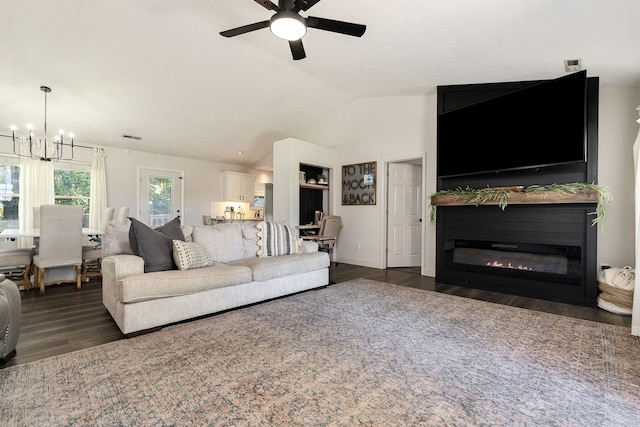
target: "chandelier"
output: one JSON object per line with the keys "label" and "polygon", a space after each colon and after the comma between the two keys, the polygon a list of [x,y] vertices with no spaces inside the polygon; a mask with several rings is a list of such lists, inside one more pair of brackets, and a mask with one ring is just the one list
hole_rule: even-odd
{"label": "chandelier", "polygon": [[[22,157],[30,157],[31,159],[51,162],[49,161],[73,160],[74,141],[74,137],[73,133],[69,133],[70,143],[65,144],[64,139],[64,131],[61,129],[52,142],[47,139],[47,94],[51,92],[51,88],[44,86],[39,87],[44,93],[44,134],[42,138],[35,137],[33,133],[33,127],[31,124],[27,125],[28,131],[27,139],[29,143],[29,154],[25,153],[17,147],[16,126],[14,125],[11,126],[13,142],[13,151],[15,155]],[[65,145],[69,147],[70,157],[64,157],[64,149]]]}

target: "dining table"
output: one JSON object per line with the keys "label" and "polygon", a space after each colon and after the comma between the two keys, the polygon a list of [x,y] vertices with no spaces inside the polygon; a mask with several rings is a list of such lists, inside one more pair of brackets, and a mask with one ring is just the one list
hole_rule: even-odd
{"label": "dining table", "polygon": [[[40,232],[39,228],[8,228],[0,232],[0,238],[14,240],[17,238],[40,238]],[[84,236],[93,237],[97,237],[102,235],[103,231],[98,229],[94,229],[83,227],[82,232]]]}

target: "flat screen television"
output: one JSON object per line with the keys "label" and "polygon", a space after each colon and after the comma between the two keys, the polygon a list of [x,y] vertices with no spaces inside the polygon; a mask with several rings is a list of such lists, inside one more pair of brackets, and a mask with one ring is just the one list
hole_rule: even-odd
{"label": "flat screen television", "polygon": [[524,88],[438,114],[437,133],[437,176],[440,178],[552,166],[586,161],[586,106],[587,82],[586,71],[581,71],[557,79],[534,82]]}

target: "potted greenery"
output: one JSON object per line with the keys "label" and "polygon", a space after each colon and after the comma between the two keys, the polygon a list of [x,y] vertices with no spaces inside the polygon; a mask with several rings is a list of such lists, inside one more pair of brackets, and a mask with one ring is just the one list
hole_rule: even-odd
{"label": "potted greenery", "polygon": [[321,174],[317,176],[317,180],[318,184],[327,184],[327,178],[325,174]]}

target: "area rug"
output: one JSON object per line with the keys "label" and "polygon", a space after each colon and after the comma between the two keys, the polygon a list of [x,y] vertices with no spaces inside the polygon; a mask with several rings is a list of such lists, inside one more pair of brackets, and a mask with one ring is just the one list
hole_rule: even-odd
{"label": "area rug", "polygon": [[636,426],[640,419],[640,342],[624,328],[379,282],[359,279],[195,320],[141,336],[0,370],[0,426],[187,426],[523,426]]}

